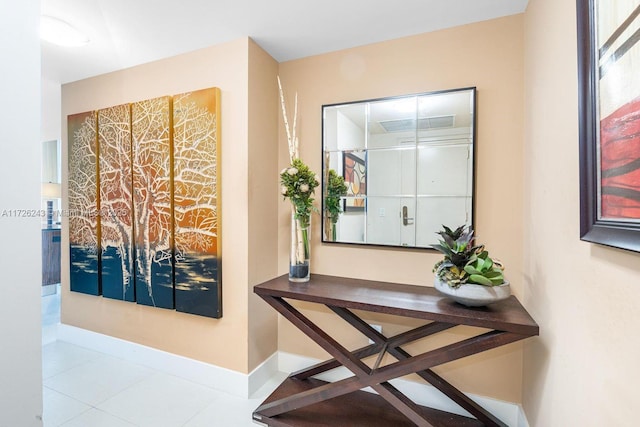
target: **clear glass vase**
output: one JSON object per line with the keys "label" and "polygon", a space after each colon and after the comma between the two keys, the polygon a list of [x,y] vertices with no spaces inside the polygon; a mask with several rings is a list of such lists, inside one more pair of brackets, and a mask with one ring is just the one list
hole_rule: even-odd
{"label": "clear glass vase", "polygon": [[289,270],[289,280],[295,282],[307,282],[310,278],[310,243],[311,221],[310,216],[306,223],[296,218],[294,213],[292,213],[291,220],[291,240]]}

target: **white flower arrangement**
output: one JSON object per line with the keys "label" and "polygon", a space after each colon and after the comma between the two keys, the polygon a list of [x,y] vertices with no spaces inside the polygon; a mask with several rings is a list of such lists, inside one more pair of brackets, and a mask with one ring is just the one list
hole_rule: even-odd
{"label": "white flower arrangement", "polygon": [[320,181],[318,175],[311,171],[307,165],[299,158],[298,143],[298,137],[296,133],[297,117],[297,109],[298,101],[296,92],[295,99],[293,125],[291,130],[289,125],[283,91],[279,75],[278,83],[282,110],[288,143],[290,162],[290,166],[281,170],[280,175],[281,193],[285,199],[289,198],[292,204],[293,215],[299,224],[297,233],[292,233],[292,247],[296,247],[296,251],[292,251],[291,258],[292,265],[303,263],[308,257],[308,249],[309,243],[308,228],[310,224],[311,212],[318,211],[313,204],[313,194]]}

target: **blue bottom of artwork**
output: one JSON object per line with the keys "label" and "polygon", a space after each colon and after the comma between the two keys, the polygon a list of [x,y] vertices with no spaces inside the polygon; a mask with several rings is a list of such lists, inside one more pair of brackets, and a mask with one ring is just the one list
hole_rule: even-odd
{"label": "blue bottom of artwork", "polygon": [[157,263],[152,263],[151,272],[151,288],[148,287],[143,276],[138,273],[136,276],[136,300],[138,304],[170,309],[174,308],[173,278],[172,276],[173,270],[170,258]]}
{"label": "blue bottom of artwork", "polygon": [[102,254],[102,290],[99,285],[99,271],[97,254],[82,246],[70,246],[70,285],[72,291],[95,295],[102,295],[109,298],[127,301],[136,301],[141,304],[171,309],[186,313],[215,318],[222,317],[221,296],[221,288],[219,282],[219,260],[214,256],[206,254],[186,254],[183,260],[175,263],[175,293],[172,284],[172,267],[169,260],[152,266],[152,299],[142,277],[135,280],[137,289],[133,286],[134,280],[132,275],[127,287],[123,285],[122,263],[116,249],[109,247]]}
{"label": "blue bottom of artwork", "polygon": [[207,254],[185,254],[184,259],[175,263],[175,303],[177,311],[209,317],[218,318],[222,316],[220,288],[218,278],[219,273],[217,257]]}
{"label": "blue bottom of artwork", "polygon": [[[104,297],[120,300],[135,302],[134,280],[129,271],[129,280],[125,286],[124,282],[122,262],[116,248],[112,247],[107,247],[102,253],[101,264],[102,262],[102,293]],[[129,265],[129,261],[125,261],[125,265]]]}
{"label": "blue bottom of artwork", "polygon": [[70,289],[71,291],[94,295],[100,295],[98,267],[98,258],[97,253],[91,251],[88,247],[72,245],[70,247]]}

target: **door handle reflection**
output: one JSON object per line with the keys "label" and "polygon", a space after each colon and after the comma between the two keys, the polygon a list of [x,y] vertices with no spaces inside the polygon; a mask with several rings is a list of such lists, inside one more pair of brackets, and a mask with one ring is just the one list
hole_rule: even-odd
{"label": "door handle reflection", "polygon": [[414,218],[409,218],[408,215],[408,210],[407,206],[403,206],[402,209],[402,215],[403,225],[405,226],[409,225],[413,225],[414,221]]}

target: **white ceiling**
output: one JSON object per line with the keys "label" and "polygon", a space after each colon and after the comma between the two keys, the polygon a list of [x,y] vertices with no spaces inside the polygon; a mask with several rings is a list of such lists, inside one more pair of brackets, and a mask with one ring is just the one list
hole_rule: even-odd
{"label": "white ceiling", "polygon": [[88,45],[72,48],[59,47],[46,42],[42,42],[42,72],[44,77],[55,82],[65,83],[167,57],[247,36],[249,36],[280,62],[406,36],[524,12],[528,0],[260,0],[183,0],[179,1],[157,0],[42,0],[42,14],[59,18],[71,24],[89,36],[91,41]]}

